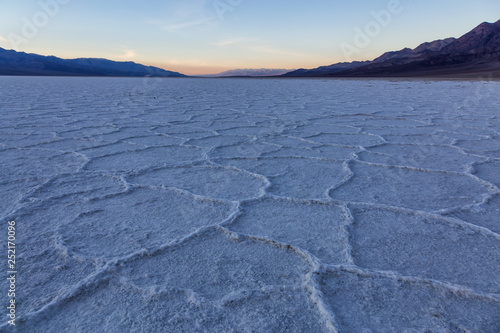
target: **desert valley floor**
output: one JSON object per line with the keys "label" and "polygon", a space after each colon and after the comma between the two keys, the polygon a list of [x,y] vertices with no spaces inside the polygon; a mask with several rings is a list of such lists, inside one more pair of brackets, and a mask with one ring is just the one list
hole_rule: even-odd
{"label": "desert valley floor", "polygon": [[[154,79],[1,77],[0,84],[0,220],[5,229],[0,239],[2,253],[7,254],[7,221],[17,222],[17,326],[10,328],[5,317],[8,299],[4,296],[1,332],[286,332],[500,332],[500,82],[482,81],[271,79]],[[2,294],[8,293],[5,281]]]}

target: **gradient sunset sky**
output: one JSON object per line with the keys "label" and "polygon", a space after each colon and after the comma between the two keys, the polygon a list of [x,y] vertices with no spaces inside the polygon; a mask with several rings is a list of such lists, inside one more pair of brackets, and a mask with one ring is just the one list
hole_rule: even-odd
{"label": "gradient sunset sky", "polygon": [[[236,68],[311,68],[338,62],[357,60],[371,60],[386,51],[418,46],[422,42],[451,37],[459,37],[484,21],[494,22],[500,19],[500,0],[459,1],[453,0],[400,0],[397,13],[390,15],[390,22],[377,31],[373,12],[379,13],[397,4],[398,0],[361,0],[357,1],[325,0],[139,0],[56,0],[26,1],[0,0],[0,47],[21,51],[65,58],[94,57],[123,61],[132,61],[189,74],[208,74]],[[372,28],[369,44],[359,48],[350,56],[346,56],[341,47],[347,45],[355,46],[355,38],[359,31],[368,28]],[[32,23],[37,31],[27,28]]]}

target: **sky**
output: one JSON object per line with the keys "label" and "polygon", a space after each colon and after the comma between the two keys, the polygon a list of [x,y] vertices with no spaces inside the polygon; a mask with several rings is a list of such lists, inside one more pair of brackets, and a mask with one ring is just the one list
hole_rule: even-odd
{"label": "sky", "polygon": [[0,0],[0,48],[68,58],[89,57],[106,58],[118,61],[132,61],[192,75],[199,74],[213,74],[236,68],[313,68],[340,62],[360,60],[372,60],[386,51],[397,50],[407,47],[414,48],[423,42],[450,37],[459,37],[483,22],[494,22],[500,19],[500,0],[457,1],[453,0],[362,0],[355,1],[335,0],[97,0]]}

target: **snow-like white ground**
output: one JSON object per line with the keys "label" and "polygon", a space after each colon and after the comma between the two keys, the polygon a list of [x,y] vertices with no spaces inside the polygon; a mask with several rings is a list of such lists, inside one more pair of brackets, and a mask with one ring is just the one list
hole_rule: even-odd
{"label": "snow-like white ground", "polygon": [[[500,82],[361,80],[128,79],[68,78],[22,78],[0,77],[0,212],[3,235],[0,240],[6,263],[7,220],[17,221],[17,332],[364,332],[500,332]],[[0,290],[3,297],[1,331],[14,331],[6,324],[8,282]]]}

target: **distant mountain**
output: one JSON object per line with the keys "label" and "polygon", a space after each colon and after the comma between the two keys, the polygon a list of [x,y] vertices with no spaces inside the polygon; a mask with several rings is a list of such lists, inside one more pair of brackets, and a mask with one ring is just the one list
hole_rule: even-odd
{"label": "distant mountain", "polygon": [[263,68],[259,69],[235,69],[222,72],[218,74],[209,75],[215,77],[223,77],[240,76],[238,77],[247,76],[255,77],[270,76],[277,76],[293,71],[290,69],[274,69]]}
{"label": "distant mountain", "polygon": [[332,65],[319,67],[314,69],[301,69],[287,73],[283,76],[323,76],[344,71],[361,67],[367,65],[377,63],[381,63],[388,60],[407,57],[412,58],[416,58],[424,54],[440,50],[455,40],[455,38],[450,38],[443,40],[439,40],[432,42],[424,43],[414,49],[406,48],[399,51],[395,51],[387,52],[372,61],[361,61],[337,63]]}
{"label": "distant mountain", "polygon": [[458,39],[451,38],[424,43],[414,49],[406,48],[399,51],[387,52],[372,61],[345,63],[341,63],[308,70],[302,69],[285,74],[284,76],[357,77],[401,77],[424,76],[454,76],[458,75],[471,76],[483,73],[490,73],[496,77],[500,77],[500,20],[494,23],[483,23],[468,33]]}
{"label": "distant mountain", "polygon": [[35,54],[31,54],[0,48],[0,75],[22,75],[45,76],[107,76],[130,77],[184,77],[185,75],[176,72],[164,70],[160,68],[150,66],[146,66],[132,62],[118,62],[105,59],[88,58],[70,59],[63,59],[52,56],[43,56]]}
{"label": "distant mountain", "polygon": [[328,66],[324,66],[313,69],[300,69],[284,74],[284,76],[319,76],[323,75],[342,71],[353,68],[360,67],[367,64],[372,63],[369,61],[364,61],[362,62],[346,62],[333,64]]}
{"label": "distant mountain", "polygon": [[448,38],[443,40],[438,40],[431,42],[427,42],[420,45],[414,49],[406,48],[399,51],[395,51],[387,52],[375,59],[371,63],[380,63],[391,59],[404,58],[418,58],[432,53],[433,52],[438,52],[456,40],[455,38]]}
{"label": "distant mountain", "polygon": [[500,20],[494,23],[489,23],[485,22],[480,25],[454,42],[450,44],[443,49],[443,52],[451,54],[468,54],[485,55],[498,54],[500,51]]}

